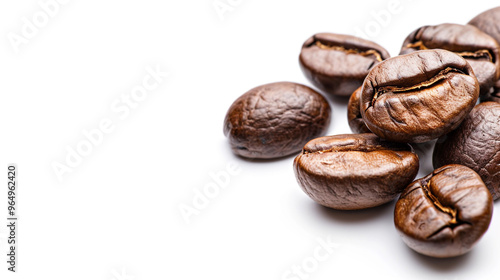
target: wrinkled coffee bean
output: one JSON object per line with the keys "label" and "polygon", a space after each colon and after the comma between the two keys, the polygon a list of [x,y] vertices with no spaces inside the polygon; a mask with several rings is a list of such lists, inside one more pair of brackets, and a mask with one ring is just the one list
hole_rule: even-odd
{"label": "wrinkled coffee bean", "polygon": [[233,152],[238,155],[249,158],[258,158],[265,159],[281,157],[299,152],[304,144],[310,140],[326,133],[330,120],[331,109],[327,101],[321,94],[306,86],[288,82],[280,82],[263,85],[252,89],[240,97],[232,104],[227,113],[224,122],[224,133],[228,138]]}
{"label": "wrinkled coffee bean", "polygon": [[361,87],[359,87],[351,96],[348,103],[348,107],[347,114],[349,127],[350,127],[352,132],[357,133],[372,133],[366,126],[362,118],[360,107],[360,103]]}
{"label": "wrinkled coffee bean", "polygon": [[459,165],[447,165],[436,170],[427,176],[415,181],[404,190],[396,204],[394,220],[396,228],[399,232],[404,242],[412,249],[424,255],[442,258],[459,256],[471,250],[487,230],[491,221],[493,209],[493,203],[490,193],[477,173],[467,167]]}
{"label": "wrinkled coffee bean", "polygon": [[474,170],[479,174],[491,193],[494,200],[500,198],[500,103],[494,102],[485,102],[478,105],[471,111],[469,115],[457,129],[439,139],[435,146],[433,154],[433,164],[435,168],[445,165],[454,163],[464,165]]}
{"label": "wrinkled coffee bean", "polygon": [[409,35],[404,42],[400,54],[407,54],[418,50],[437,49],[443,49],[451,51],[465,58],[472,68],[477,78],[481,88],[481,95],[487,95],[494,83],[498,80],[500,73],[500,47],[494,38],[481,31],[474,26],[470,25],[448,24],[442,24],[434,26],[425,26],[416,30]]}
{"label": "wrinkled coffee bean", "polygon": [[389,53],[381,46],[373,42],[356,37],[348,35],[325,33],[319,33],[308,39],[303,45],[299,58],[301,68],[306,77],[317,87],[326,93],[341,96],[349,96],[354,90],[360,86],[371,68],[379,62],[390,57]]}
{"label": "wrinkled coffee bean", "polygon": [[500,45],[500,7],[496,7],[486,11],[478,15],[471,20],[468,24],[475,26],[485,33],[491,36],[496,39],[496,40]]}
{"label": "wrinkled coffee bean", "polygon": [[350,134],[322,137],[312,140],[305,145],[301,154],[294,159],[294,170],[299,185],[314,201],[321,205],[335,209],[344,210],[353,210],[374,207],[392,201],[415,177],[419,168],[419,160],[409,144],[399,143],[390,143],[379,138],[370,132],[369,134]]}
{"label": "wrinkled coffee bean", "polygon": [[365,79],[361,95],[361,113],[367,127],[374,133],[381,137],[392,141],[422,143],[439,137],[449,132],[457,127],[473,108],[479,96],[479,85],[470,65],[460,56],[448,51],[435,49],[437,50],[419,51],[385,60],[373,68]]}

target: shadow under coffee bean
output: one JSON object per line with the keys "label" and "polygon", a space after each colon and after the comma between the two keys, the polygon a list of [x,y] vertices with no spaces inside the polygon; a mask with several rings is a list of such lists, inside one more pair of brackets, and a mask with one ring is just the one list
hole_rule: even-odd
{"label": "shadow under coffee bean", "polygon": [[500,103],[500,80],[498,80],[495,84],[491,90],[491,92],[487,95],[481,98],[481,102],[492,101]]}
{"label": "shadow under coffee bean", "polygon": [[360,98],[362,90],[362,87],[360,87],[355,91],[353,92],[349,100],[348,105],[348,110],[347,114],[348,124],[350,128],[353,133],[371,133],[371,132],[366,125],[362,117],[360,106]]}

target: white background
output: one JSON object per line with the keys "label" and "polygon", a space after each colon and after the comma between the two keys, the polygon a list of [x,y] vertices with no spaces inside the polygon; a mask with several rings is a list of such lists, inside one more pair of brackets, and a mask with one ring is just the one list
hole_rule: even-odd
{"label": "white background", "polygon": [[[211,0],[197,1],[124,1],[68,0],[33,36],[17,46],[10,42],[14,33],[21,37],[26,17],[30,22],[42,9],[37,1],[2,1],[0,5],[0,124],[0,182],[6,181],[7,163],[18,163],[19,242],[17,274],[8,273],[5,261],[7,231],[5,218],[0,219],[0,279],[282,279],[292,267],[310,261],[319,245],[318,239],[330,239],[335,248],[307,274],[308,279],[496,279],[500,256],[500,218],[495,212],[489,231],[469,254],[455,259],[439,260],[417,255],[402,242],[393,225],[393,203],[371,210],[347,212],[328,210],[317,205],[304,194],[296,183],[292,168],[292,157],[266,162],[246,161],[232,155],[222,131],[224,114],[236,98],[253,87],[274,81],[292,81],[310,85],[299,69],[298,56],[303,41],[316,32],[357,34],[357,30],[367,30],[363,36],[380,44],[396,56],[405,37],[418,26],[448,22],[465,23],[480,12],[498,5],[498,1],[476,1],[465,5],[456,1],[289,1],[229,1],[235,7],[219,16]],[[53,168],[54,163],[66,164],[67,149],[74,149],[86,139],[82,132],[97,129],[103,119],[111,119],[114,129],[59,181]],[[225,172],[228,163],[238,168],[239,174],[230,176],[226,187],[195,215],[184,219],[178,207],[191,205],[196,193],[215,181],[210,174]],[[148,76],[147,67],[159,67],[170,74],[125,116],[110,107],[127,95]],[[346,99],[330,99],[334,112],[329,134],[350,133],[346,117]],[[0,194],[0,218],[6,216],[6,183]],[[419,177],[431,171],[429,156],[421,154],[422,166]],[[397,12],[385,17],[390,2],[396,3]]]}

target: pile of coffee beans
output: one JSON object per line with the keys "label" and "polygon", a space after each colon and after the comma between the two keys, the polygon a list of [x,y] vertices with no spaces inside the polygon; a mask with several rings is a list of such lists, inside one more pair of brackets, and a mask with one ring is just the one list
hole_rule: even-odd
{"label": "pile of coffee beans", "polygon": [[[330,123],[331,109],[326,99],[311,87],[289,82],[280,82],[259,86],[249,91],[236,100],[228,110],[224,123],[224,132],[234,153],[245,158],[258,159],[271,159],[299,153],[294,160],[293,166],[298,184],[308,196],[320,205],[339,210],[355,210],[375,207],[398,198],[394,212],[394,224],[403,240],[410,248],[424,255],[442,258],[458,256],[466,253],[479,241],[490,225],[493,209],[493,200],[500,198],[500,6],[479,14],[466,25],[448,24],[421,27],[409,34],[403,43],[399,56],[391,58],[386,49],[376,43],[349,35],[318,33],[306,40],[299,55],[299,65],[310,82],[325,95],[349,96],[347,123],[354,134],[324,136]],[[419,168],[419,158],[412,147],[435,139],[433,158],[434,172],[415,181]]]}

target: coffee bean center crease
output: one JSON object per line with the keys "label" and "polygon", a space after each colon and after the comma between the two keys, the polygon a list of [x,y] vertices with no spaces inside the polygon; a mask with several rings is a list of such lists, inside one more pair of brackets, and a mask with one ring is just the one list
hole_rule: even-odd
{"label": "coffee bean center crease", "polygon": [[438,229],[433,233],[426,238],[429,239],[438,234],[445,229],[450,228],[453,232],[453,229],[461,225],[466,224],[471,224],[461,220],[457,218],[458,210],[443,205],[436,196],[432,193],[431,188],[431,181],[429,180],[426,185],[423,185],[422,188],[425,194],[428,198],[438,210],[449,215],[451,219],[448,223]]}
{"label": "coffee bean center crease", "polygon": [[374,106],[374,104],[379,97],[388,92],[396,93],[400,93],[404,92],[406,93],[424,88],[429,88],[434,86],[440,83],[441,81],[446,79],[448,73],[453,73],[466,74],[459,69],[451,67],[447,67],[428,80],[422,82],[414,85],[405,87],[391,86],[387,86],[379,87],[375,88],[375,93],[372,100],[371,106]]}
{"label": "coffee bean center crease", "polygon": [[373,56],[377,59],[376,60],[380,62],[384,60],[383,59],[381,55],[378,51],[374,50],[372,50],[362,51],[357,49],[345,48],[341,46],[338,46],[329,44],[325,44],[319,41],[314,41],[309,47],[315,44],[317,46],[322,49],[329,50],[341,51],[347,54],[355,54],[363,56]]}
{"label": "coffee bean center crease", "polygon": [[[490,50],[481,49],[480,50],[459,52],[454,52],[458,55],[466,59],[475,59],[479,60],[482,59],[495,63],[495,60],[493,55]],[[416,41],[418,42],[411,43],[406,46],[408,48],[413,48],[419,50],[428,50],[429,48],[421,41]]]}

